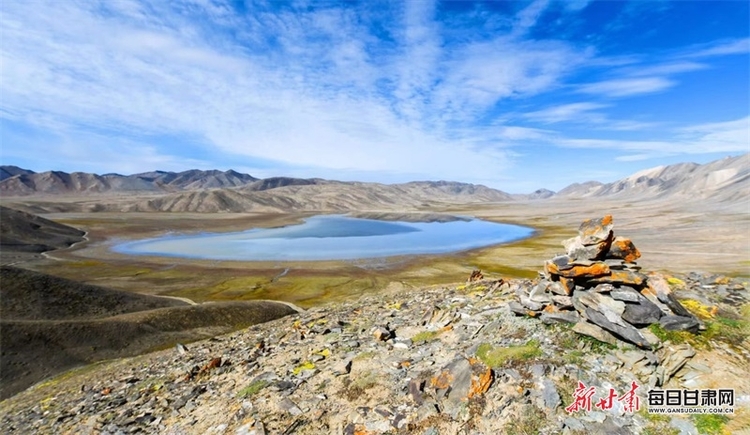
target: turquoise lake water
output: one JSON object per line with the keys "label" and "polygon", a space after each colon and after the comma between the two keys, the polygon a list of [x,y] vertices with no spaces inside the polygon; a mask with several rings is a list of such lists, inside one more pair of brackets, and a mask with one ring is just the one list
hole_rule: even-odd
{"label": "turquoise lake water", "polygon": [[291,261],[346,260],[422,254],[440,254],[471,249],[508,242],[528,237],[533,233],[533,229],[515,225],[495,223],[476,219],[447,222],[403,222],[362,219],[336,215],[325,215],[308,218],[302,224],[270,229],[256,229],[232,233],[204,233],[193,235],[167,236],[119,244],[112,248],[116,252],[133,255],[168,256],[199,259],[253,261]]}

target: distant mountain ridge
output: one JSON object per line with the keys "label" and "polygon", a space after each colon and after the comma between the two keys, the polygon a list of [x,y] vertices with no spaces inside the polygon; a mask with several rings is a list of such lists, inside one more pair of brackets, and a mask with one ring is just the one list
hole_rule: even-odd
{"label": "distant mountain ridge", "polygon": [[148,172],[126,176],[118,174],[108,174],[102,175],[80,172],[67,173],[60,171],[49,171],[38,173],[13,166],[0,166],[0,194],[8,196],[20,196],[40,194],[93,194],[116,193],[151,192],[155,193],[244,186],[258,180],[257,178],[231,170],[223,172],[218,170],[190,170],[176,173],[161,171]]}
{"label": "distant mountain ridge", "polygon": [[[256,212],[383,210],[416,209],[439,205],[513,201],[539,201],[576,198],[613,198],[630,200],[674,198],[690,200],[699,199],[739,206],[750,198],[750,153],[734,157],[729,157],[705,164],[684,163],[647,169],[611,183],[589,182],[572,184],[556,193],[543,188],[529,194],[511,194],[482,185],[445,181],[419,181],[397,184],[388,184],[280,177],[260,179],[231,170],[223,172],[194,170],[175,172],[154,171],[126,176],[115,174],[100,175],[77,172],[71,174],[55,171],[37,173],[13,166],[1,166],[0,173],[4,178],[0,183],[0,196],[63,195],[82,196],[82,201],[30,205],[21,207],[36,213],[87,211],[140,212],[168,211],[173,212]],[[130,195],[117,200],[101,194],[147,193],[147,196]]]}
{"label": "distant mountain ridge", "polygon": [[750,153],[738,156],[728,157],[701,165],[694,163],[683,163],[646,169],[614,182],[605,184],[594,181],[570,185],[556,194],[555,198],[629,198],[652,199],[667,198],[708,199],[723,202],[747,201],[750,197]]}

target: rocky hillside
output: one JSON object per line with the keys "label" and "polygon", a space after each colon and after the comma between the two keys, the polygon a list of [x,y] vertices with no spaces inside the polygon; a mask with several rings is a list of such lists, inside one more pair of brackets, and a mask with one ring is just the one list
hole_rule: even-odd
{"label": "rocky hillside", "polygon": [[[567,244],[579,264],[590,254],[605,257],[590,264],[546,266],[545,277],[535,280],[506,280],[474,273],[465,285],[444,286],[366,296],[355,302],[321,307],[229,334],[131,359],[109,362],[41,384],[0,403],[0,426],[4,433],[87,433],[284,434],[500,434],[609,434],[744,433],[750,423],[750,379],[736,374],[750,372],[748,283],[717,276],[694,273],[670,277],[639,270],[645,279],[636,288],[616,283],[597,289],[589,280],[620,275],[600,270],[590,278],[583,270],[610,255],[614,241],[604,224],[605,244],[585,225],[579,238]],[[640,304],[640,297],[616,298],[615,294],[634,292],[645,297],[665,281],[678,304],[702,324],[702,328],[683,330],[656,321],[635,328],[652,341],[635,347],[621,334],[604,331],[603,341],[580,331],[580,325],[593,325],[592,302],[598,294],[624,304]],[[670,388],[706,389],[734,388],[736,399],[734,416],[651,415],[645,410],[648,390]],[[553,282],[563,285],[567,274],[573,279],[572,295],[589,295],[587,303],[562,305],[546,292]],[[621,259],[634,271],[636,251],[624,242]],[[526,297],[542,306],[518,311],[514,304]],[[592,388],[590,410],[574,396]],[[565,311],[578,315],[575,319],[552,314]],[[620,322],[603,308],[609,322]]]}
{"label": "rocky hillside", "polygon": [[281,303],[260,301],[244,302],[226,302],[198,305],[191,305],[184,301],[168,298],[130,293],[77,282],[14,267],[1,267],[0,275],[0,398],[6,398],[43,379],[80,365],[113,358],[131,356],[173,344],[177,340],[194,340],[228,332],[242,326],[270,320],[297,312],[293,308]]}

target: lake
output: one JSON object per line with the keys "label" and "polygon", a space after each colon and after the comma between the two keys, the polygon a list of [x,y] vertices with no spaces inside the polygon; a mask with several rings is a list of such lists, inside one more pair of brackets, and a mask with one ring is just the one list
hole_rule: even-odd
{"label": "lake", "polygon": [[203,233],[192,235],[173,235],[124,243],[112,247],[115,252],[133,255],[166,256],[215,260],[260,261],[293,261],[346,260],[394,256],[449,253],[509,242],[528,237],[533,233],[534,229],[515,225],[495,223],[476,219],[458,220],[447,222],[406,222],[363,219],[337,215],[322,215],[305,219],[302,224],[270,229],[253,229],[241,232],[227,233]]}

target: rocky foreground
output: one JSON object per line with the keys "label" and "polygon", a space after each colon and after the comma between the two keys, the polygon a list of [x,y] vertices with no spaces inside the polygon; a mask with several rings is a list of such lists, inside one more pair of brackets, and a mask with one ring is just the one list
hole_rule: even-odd
{"label": "rocky foreground", "polygon": [[[229,334],[141,356],[85,368],[36,386],[0,404],[1,433],[49,433],[288,434],[537,434],[632,434],[744,433],[750,426],[750,332],[747,282],[720,276],[692,273],[675,277],[638,270],[632,244],[621,243],[622,259],[607,258],[615,240],[605,227],[604,240],[582,239],[568,243],[568,258],[551,260],[538,280],[510,280],[484,277],[478,272],[464,285],[393,291],[344,304],[321,307]],[[655,388],[735,389],[734,415],[725,416],[655,415],[645,411],[648,391]],[[573,397],[580,386],[597,388],[589,409]],[[612,276],[638,278],[638,283],[601,282]],[[585,270],[598,276],[579,275],[567,284],[560,278]],[[628,274],[604,273],[602,264]],[[608,390],[617,394],[607,405]],[[633,397],[637,396],[641,407],[633,407]]]}

